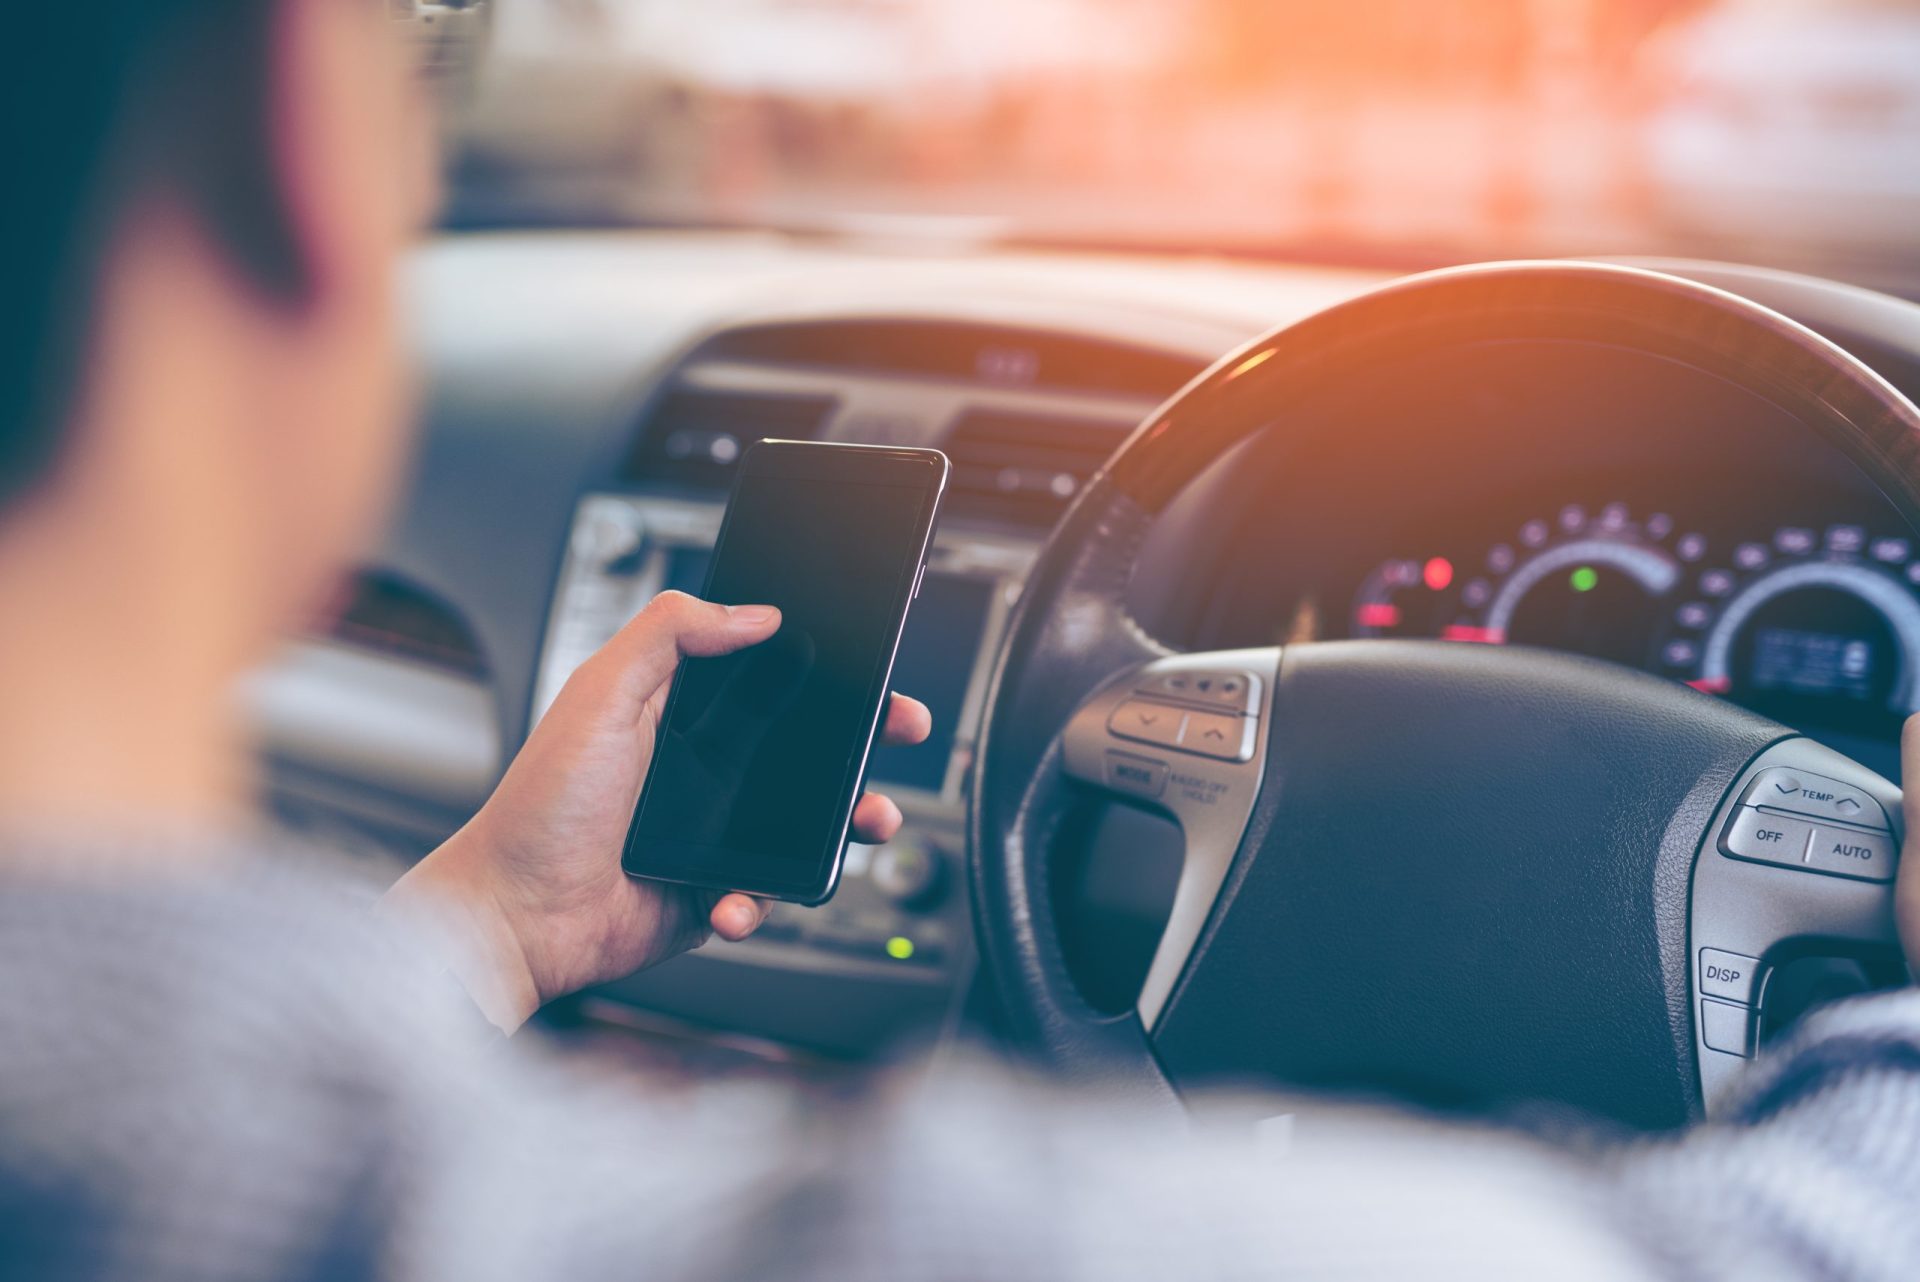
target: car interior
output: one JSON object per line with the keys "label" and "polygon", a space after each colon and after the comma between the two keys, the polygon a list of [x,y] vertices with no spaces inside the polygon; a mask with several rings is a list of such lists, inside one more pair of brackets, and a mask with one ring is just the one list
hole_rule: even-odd
{"label": "car interior", "polygon": [[[934,711],[929,743],[875,750],[867,777],[899,801],[907,827],[884,847],[851,847],[838,895],[817,909],[781,904],[753,939],[701,950],[547,1011],[549,1029],[651,1069],[837,1075],[885,1062],[901,1047],[981,1039],[1069,1074],[1171,1099],[1213,1082],[1382,1096],[1483,1117],[1544,1108],[1644,1131],[1709,1117],[1736,1069],[1816,1003],[1904,981],[1889,905],[1900,832],[1898,731],[1920,702],[1920,328],[1913,221],[1893,220],[1872,265],[1699,230],[1612,238],[1492,227],[1476,242],[1362,253],[1352,235],[1240,253],[1232,240],[1000,234],[892,211],[859,217],[532,215],[469,136],[447,223],[417,248],[405,279],[422,394],[414,474],[398,518],[330,622],[259,673],[248,692],[281,822],[400,866],[430,850],[471,815],[570,672],[661,590],[699,592],[736,467],[765,438],[934,447],[952,459],[952,483],[892,683]],[[821,185],[818,131],[857,126],[780,114],[813,91],[803,81],[727,91]],[[528,27],[500,0],[479,77],[506,76]],[[1741,6],[1655,5],[1666,58],[1702,9],[1723,25]],[[634,81],[613,97],[636,132],[675,99]],[[806,6],[724,5],[736,29],[803,22]],[[575,163],[600,185],[647,181],[596,151]],[[539,136],[597,128],[586,105]],[[462,183],[496,202],[462,218]],[[1675,129],[1673,104],[1648,110],[1649,130]],[[972,208],[931,182],[930,208]]]}

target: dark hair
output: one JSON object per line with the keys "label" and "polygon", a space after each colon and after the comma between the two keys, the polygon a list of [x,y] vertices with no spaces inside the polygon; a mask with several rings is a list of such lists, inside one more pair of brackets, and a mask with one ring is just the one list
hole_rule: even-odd
{"label": "dark hair", "polygon": [[9,503],[42,478],[57,459],[85,371],[101,265],[126,208],[143,193],[163,189],[185,203],[246,278],[267,295],[295,302],[305,294],[304,267],[284,213],[270,148],[271,43],[279,0],[36,0],[12,6],[0,26],[12,54],[0,79],[0,169],[7,193],[0,205],[0,504]]}

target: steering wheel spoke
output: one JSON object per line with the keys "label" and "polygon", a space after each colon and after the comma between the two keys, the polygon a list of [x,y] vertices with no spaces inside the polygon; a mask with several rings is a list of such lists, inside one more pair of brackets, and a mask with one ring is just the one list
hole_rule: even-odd
{"label": "steering wheel spoke", "polygon": [[1063,736],[1063,764],[1069,777],[1169,815],[1182,827],[1186,853],[1168,921],[1143,985],[1137,1012],[1150,1032],[1200,938],[1249,825],[1264,774],[1270,720],[1269,701],[1281,654],[1278,647],[1175,655],[1143,663],[1120,674],[1090,697],[1074,715]]}
{"label": "steering wheel spoke", "polygon": [[1806,738],[1791,738],[1773,745],[1750,763],[1715,814],[1694,869],[1690,912],[1689,983],[1691,1014],[1705,1108],[1711,1116],[1745,1060],[1755,1053],[1762,1031],[1785,1023],[1805,1004],[1846,994],[1853,985],[1870,986],[1876,974],[1898,974],[1901,964],[1894,921],[1892,886],[1902,833],[1900,789],[1849,758]]}

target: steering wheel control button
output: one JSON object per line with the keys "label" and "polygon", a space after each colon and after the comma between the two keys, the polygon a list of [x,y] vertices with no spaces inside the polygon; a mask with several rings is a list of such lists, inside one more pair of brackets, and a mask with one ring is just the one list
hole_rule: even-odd
{"label": "steering wheel control button", "polygon": [[1108,726],[1111,733],[1121,737],[1168,747],[1180,747],[1182,728],[1190,715],[1183,710],[1163,704],[1129,698],[1111,714]]}
{"label": "steering wheel control button", "polygon": [[1818,819],[1854,824],[1884,832],[1891,831],[1888,817],[1878,801],[1863,791],[1824,777],[1790,769],[1774,768],[1761,771],[1750,786],[1743,803],[1749,806],[1763,807]]}
{"label": "steering wheel control button", "polygon": [[1169,767],[1164,762],[1110,749],[1105,757],[1105,780],[1109,787],[1153,800],[1164,793]]}
{"label": "steering wheel control button", "polygon": [[1891,835],[1883,832],[1868,832],[1831,825],[1820,825],[1809,865],[1817,871],[1866,881],[1887,882],[1894,878],[1896,858]]}
{"label": "steering wheel control button", "polygon": [[1699,954],[1699,990],[1704,995],[1720,998],[1746,1005],[1751,1005],[1760,962],[1757,958],[1704,947]]}
{"label": "steering wheel control button", "polygon": [[1179,747],[1190,752],[1226,761],[1243,761],[1251,758],[1256,720],[1247,717],[1213,713],[1193,712],[1188,715]]}
{"label": "steering wheel control button", "polygon": [[1711,1050],[1741,1057],[1750,1057],[1752,1026],[1750,1007],[1721,1001],[1705,996],[1700,1003],[1700,1030],[1702,1042]]}
{"label": "steering wheel control button", "polygon": [[1832,824],[1816,824],[1804,818],[1746,806],[1737,811],[1722,840],[1722,851],[1733,857],[1866,881],[1885,882],[1894,879],[1895,853],[1891,834]]}
{"label": "steering wheel control button", "polygon": [[1723,851],[1734,857],[1796,867],[1811,867],[1811,848],[1818,837],[1816,825],[1806,819],[1765,812],[1748,805],[1737,811],[1723,838]]}
{"label": "steering wheel control button", "polygon": [[1261,684],[1256,674],[1242,671],[1223,670],[1219,671],[1178,671],[1159,674],[1142,683],[1136,691],[1140,694],[1230,710],[1245,715],[1258,715]]}

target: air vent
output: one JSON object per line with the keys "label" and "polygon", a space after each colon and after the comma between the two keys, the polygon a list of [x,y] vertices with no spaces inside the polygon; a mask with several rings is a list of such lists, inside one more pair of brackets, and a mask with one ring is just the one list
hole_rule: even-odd
{"label": "air vent", "polygon": [[1005,521],[1042,528],[1053,525],[1080,489],[1124,439],[1134,425],[1124,421],[1041,415],[975,408],[959,415],[944,446],[952,462],[949,509],[954,515]]}
{"label": "air vent", "polygon": [[419,586],[390,573],[369,569],[358,572],[344,588],[334,613],[330,633],[335,640],[391,657],[408,659],[463,676],[484,680],[489,670],[474,633],[454,607]]}
{"label": "air vent", "polygon": [[832,396],[785,395],[714,391],[678,386],[656,401],[642,426],[636,447],[625,471],[626,479],[656,481],[706,490],[724,490],[730,487],[735,466],[747,447],[763,438],[814,439],[837,403]]}

